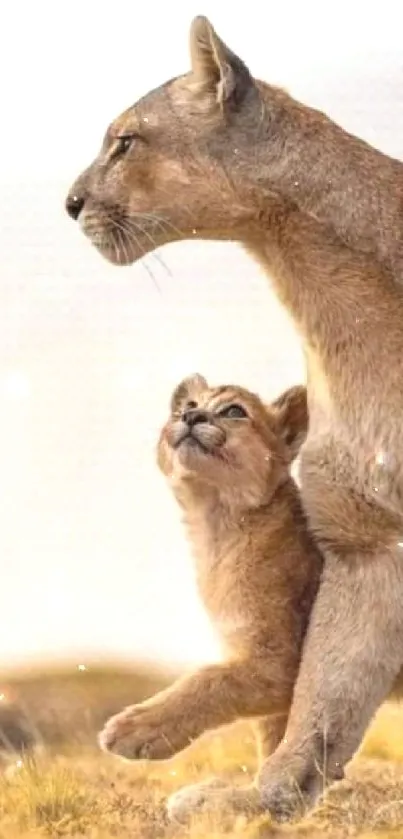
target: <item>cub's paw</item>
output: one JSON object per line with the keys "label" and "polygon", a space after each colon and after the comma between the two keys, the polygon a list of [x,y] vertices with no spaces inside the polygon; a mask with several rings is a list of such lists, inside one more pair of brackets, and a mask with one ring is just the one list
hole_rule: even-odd
{"label": "cub's paw", "polygon": [[154,705],[148,704],[130,706],[108,720],[98,738],[99,744],[103,750],[130,760],[161,760],[169,758],[186,745],[190,745],[188,741],[183,742],[184,738],[180,723],[164,717],[163,710]]}
{"label": "cub's paw", "polygon": [[213,778],[201,783],[181,788],[168,799],[166,807],[168,818],[173,821],[184,823],[190,819],[194,814],[218,811],[222,814],[253,816],[264,814],[264,810],[259,791],[254,787],[234,787],[217,778]]}
{"label": "cub's paw", "polygon": [[210,806],[214,808],[214,801],[219,793],[224,791],[227,787],[225,783],[216,777],[203,782],[186,786],[179,789],[168,798],[166,805],[166,809],[169,820],[184,823],[190,819],[195,813],[202,812]]}

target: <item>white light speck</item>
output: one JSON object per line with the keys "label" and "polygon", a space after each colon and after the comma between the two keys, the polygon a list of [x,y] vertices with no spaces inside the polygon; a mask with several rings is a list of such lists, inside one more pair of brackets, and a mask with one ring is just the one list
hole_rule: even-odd
{"label": "white light speck", "polygon": [[176,770],[171,770],[170,773],[170,775],[175,776],[176,776],[177,772],[176,774]]}
{"label": "white light speck", "polygon": [[270,459],[270,455],[265,455],[264,458],[265,461],[269,461]]}
{"label": "white light speck", "polygon": [[144,123],[148,123],[149,121],[150,120],[146,117],[143,117],[143,121]]}
{"label": "white light speck", "polygon": [[399,541],[397,544],[397,545],[399,548],[403,548],[403,541]]}
{"label": "white light speck", "polygon": [[193,235],[196,235],[197,231],[196,229],[193,229],[192,232]]}
{"label": "white light speck", "polygon": [[0,693],[0,702],[5,702],[7,701],[7,697],[6,697],[5,693]]}
{"label": "white light speck", "polygon": [[355,320],[356,324],[360,323],[360,319],[359,318],[355,318]]}
{"label": "white light speck", "polygon": [[19,758],[16,762],[16,767],[18,768],[22,768],[23,766],[23,761],[20,759]]}
{"label": "white light speck", "polygon": [[299,186],[299,181],[295,181],[294,184],[295,186]]}
{"label": "white light speck", "polygon": [[379,488],[378,487],[374,487],[374,491],[377,492],[379,491]]}
{"label": "white light speck", "polygon": [[87,669],[86,665],[84,664],[78,664],[77,667],[78,670],[81,671],[86,671]]}
{"label": "white light speck", "polygon": [[383,452],[381,450],[376,456],[376,463],[379,465],[384,465],[385,463],[386,458]]}
{"label": "white light speck", "polygon": [[242,765],[241,768],[241,769],[245,774],[247,771],[247,767],[246,765]]}

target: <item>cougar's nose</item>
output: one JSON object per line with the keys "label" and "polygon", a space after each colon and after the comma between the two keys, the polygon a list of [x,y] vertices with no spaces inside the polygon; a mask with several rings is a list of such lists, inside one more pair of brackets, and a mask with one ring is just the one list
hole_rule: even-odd
{"label": "cougar's nose", "polygon": [[201,423],[207,423],[209,420],[209,413],[201,409],[191,409],[185,410],[182,414],[182,420],[190,427],[194,426]]}
{"label": "cougar's nose", "polygon": [[65,203],[66,210],[69,215],[73,220],[77,221],[85,203],[84,197],[76,192],[71,192],[68,196]]}

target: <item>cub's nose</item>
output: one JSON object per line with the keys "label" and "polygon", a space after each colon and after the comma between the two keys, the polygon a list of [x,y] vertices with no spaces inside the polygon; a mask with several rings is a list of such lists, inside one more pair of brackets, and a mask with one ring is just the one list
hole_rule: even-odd
{"label": "cub's nose", "polygon": [[73,220],[77,221],[85,203],[84,197],[74,192],[69,194],[66,200],[65,204],[66,210],[69,215]]}
{"label": "cub's nose", "polygon": [[209,413],[201,409],[191,409],[183,411],[181,418],[190,428],[194,426],[201,423],[207,423],[209,420]]}

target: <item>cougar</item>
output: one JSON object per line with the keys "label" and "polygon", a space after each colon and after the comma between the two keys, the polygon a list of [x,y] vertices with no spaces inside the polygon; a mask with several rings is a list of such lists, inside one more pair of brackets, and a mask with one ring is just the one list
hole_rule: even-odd
{"label": "cougar", "polygon": [[276,294],[292,317],[306,354],[309,419],[308,437],[301,451],[301,492],[310,529],[324,558],[323,573],[311,615],[284,739],[260,769],[256,782],[265,805],[276,818],[289,818],[301,796],[312,806],[327,783],[343,777],[345,765],[353,756],[376,709],[393,690],[400,691],[403,648],[403,165],[343,130],[323,114],[295,101],[287,92],[253,78],[245,63],[222,41],[206,18],[197,16],[190,27],[191,70],[149,93],[110,123],[98,156],[74,183],[67,198],[67,210],[102,255],[116,265],[126,265],[167,242],[196,238],[236,241],[264,268]]}

